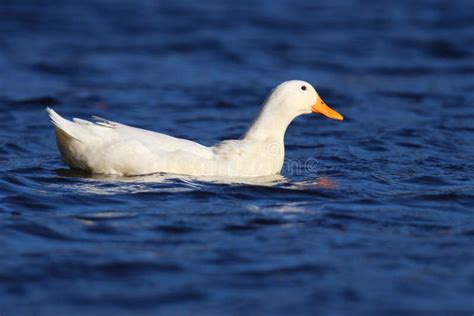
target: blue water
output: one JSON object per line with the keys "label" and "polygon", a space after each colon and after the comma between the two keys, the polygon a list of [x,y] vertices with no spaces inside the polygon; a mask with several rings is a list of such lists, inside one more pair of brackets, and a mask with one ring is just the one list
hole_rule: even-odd
{"label": "blue water", "polygon": [[[413,314],[436,315],[472,315],[474,308],[474,10],[473,1],[236,1],[71,1],[0,1],[0,315],[225,315],[390,315]],[[198,141],[206,145],[240,136],[259,110],[259,106],[272,87],[288,79],[303,79],[312,82],[326,102],[345,116],[343,123],[313,115],[296,119],[286,134],[286,164],[281,178],[259,180],[254,183],[223,183],[161,175],[128,179],[92,176],[71,170],[61,161],[44,107],[51,106],[67,118],[96,115],[128,124]]]}

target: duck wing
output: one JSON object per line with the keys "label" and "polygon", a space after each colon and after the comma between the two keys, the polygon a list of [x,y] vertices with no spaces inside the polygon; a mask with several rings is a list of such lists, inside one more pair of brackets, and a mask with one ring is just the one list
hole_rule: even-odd
{"label": "duck wing", "polygon": [[96,117],[96,123],[76,118],[71,121],[63,118],[52,109],[46,108],[49,116],[56,129],[57,143],[63,159],[70,167],[97,173],[131,175],[161,172],[171,172],[178,173],[182,170],[192,169],[196,164],[211,160],[214,156],[212,149],[189,140],[182,139],[151,131],[133,127]]}
{"label": "duck wing", "polygon": [[92,117],[97,121],[91,122],[86,120],[75,118],[71,121],[63,118],[51,108],[47,108],[46,110],[52,122],[59,132],[71,140],[77,141],[83,144],[100,145],[104,145],[133,140],[141,143],[146,146],[156,147],[160,151],[165,151],[169,152],[178,151],[188,152],[199,156],[211,158],[213,154],[210,148],[189,140],[174,137],[164,134],[148,130],[138,128],[115,122],[98,117]]}

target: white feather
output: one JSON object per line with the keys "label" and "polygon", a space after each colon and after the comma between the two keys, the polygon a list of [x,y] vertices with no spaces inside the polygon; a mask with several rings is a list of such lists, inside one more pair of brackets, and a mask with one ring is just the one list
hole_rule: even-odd
{"label": "white feather", "polygon": [[[278,86],[267,99],[259,115],[242,139],[224,141],[212,147],[207,147],[189,140],[181,139],[155,132],[129,126],[95,117],[96,123],[76,118],[72,121],[65,119],[48,107],[46,110],[56,129],[58,147],[64,160],[70,167],[89,171],[95,173],[125,175],[138,175],[162,172],[200,176],[253,177],[280,173],[284,159],[284,135],[288,125],[297,116],[311,112],[311,106],[316,103],[317,93],[308,83],[300,81],[289,81]],[[306,91],[301,91],[302,84],[310,88]]]}

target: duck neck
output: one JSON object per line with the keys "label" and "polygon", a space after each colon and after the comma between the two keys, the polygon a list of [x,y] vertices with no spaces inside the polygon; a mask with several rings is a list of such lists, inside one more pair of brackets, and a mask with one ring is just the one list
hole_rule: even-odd
{"label": "duck neck", "polygon": [[244,134],[243,139],[248,140],[252,140],[268,142],[277,142],[283,144],[284,140],[284,136],[287,128],[293,119],[288,113],[284,113],[279,106],[269,106],[268,104],[264,106],[259,114],[246,133]]}

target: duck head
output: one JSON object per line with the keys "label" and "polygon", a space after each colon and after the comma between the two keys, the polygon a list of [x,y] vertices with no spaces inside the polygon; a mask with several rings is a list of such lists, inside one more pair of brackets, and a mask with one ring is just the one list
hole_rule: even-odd
{"label": "duck head", "polygon": [[304,114],[316,113],[336,120],[343,120],[343,116],[328,106],[322,99],[311,84],[307,82],[298,80],[285,81],[273,89],[265,101],[259,115],[245,135],[245,138],[267,139],[269,138],[282,140],[285,132],[288,126],[294,118]]}
{"label": "duck head", "polygon": [[343,116],[325,104],[325,103],[316,91],[312,85],[307,82],[298,80],[283,82],[283,83],[274,88],[266,100],[265,105],[268,105],[278,112],[282,111],[289,117],[295,117],[304,114],[317,113],[332,119],[339,120],[343,120]]}

